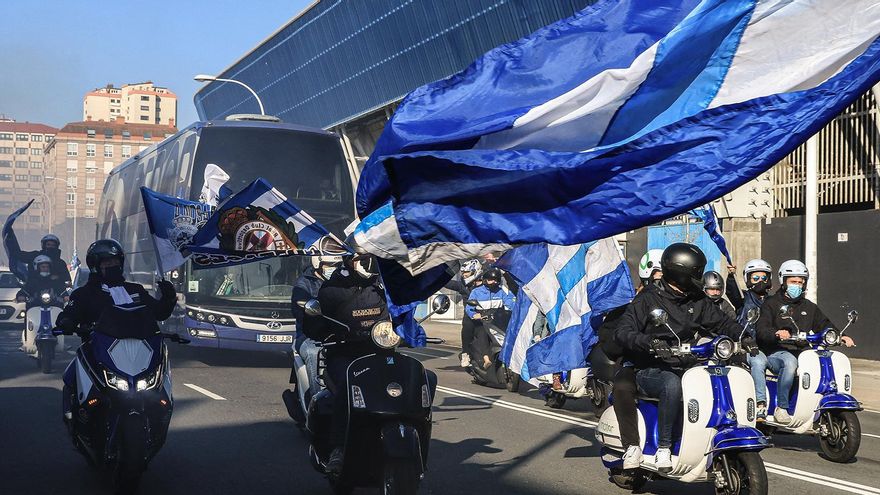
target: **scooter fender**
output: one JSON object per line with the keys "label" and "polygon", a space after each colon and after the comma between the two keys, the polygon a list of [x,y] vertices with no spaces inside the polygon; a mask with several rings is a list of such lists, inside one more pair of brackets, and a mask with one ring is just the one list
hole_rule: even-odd
{"label": "scooter fender", "polygon": [[710,466],[712,458],[719,453],[732,450],[743,451],[759,451],[770,447],[769,439],[765,435],[755,428],[746,426],[736,426],[721,430],[712,438],[712,447],[709,456]]}
{"label": "scooter fender", "polygon": [[862,409],[861,404],[851,395],[842,393],[823,395],[818,407],[818,412],[829,410],[846,410],[861,411]]}
{"label": "scooter fender", "polygon": [[421,446],[418,431],[411,425],[398,422],[388,422],[382,426],[381,433],[381,441],[386,458],[409,459],[422,459]]}

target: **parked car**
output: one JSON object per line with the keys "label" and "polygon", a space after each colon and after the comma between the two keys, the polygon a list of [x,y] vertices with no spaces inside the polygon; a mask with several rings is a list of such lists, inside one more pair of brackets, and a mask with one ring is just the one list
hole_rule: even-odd
{"label": "parked car", "polygon": [[16,296],[21,288],[21,284],[16,276],[3,266],[0,270],[0,325],[7,326],[20,326],[24,324],[24,319],[25,303],[16,302]]}

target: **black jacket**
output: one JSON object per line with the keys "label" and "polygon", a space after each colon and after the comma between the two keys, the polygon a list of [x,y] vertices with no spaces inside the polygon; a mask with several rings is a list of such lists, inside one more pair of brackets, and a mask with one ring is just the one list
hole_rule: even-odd
{"label": "black jacket", "polygon": [[732,304],[726,300],[722,298],[711,302],[717,307],[724,313],[731,318],[735,320],[737,319],[737,313]]}
{"label": "black jacket", "polygon": [[[359,336],[354,332],[361,330],[369,331],[376,322],[390,319],[384,290],[377,279],[368,280],[361,277],[345,268],[339,268],[321,287],[318,293],[318,298],[323,314],[348,326],[351,331],[346,337],[346,344],[335,346],[327,351],[332,354],[340,354],[359,355],[373,350],[369,335],[364,333]],[[317,341],[324,341],[330,334],[343,333],[347,331],[335,323],[319,316],[317,317],[306,317],[303,329],[307,337]]]}
{"label": "black jacket", "polygon": [[637,368],[667,367],[667,365],[650,354],[651,342],[656,338],[674,345],[678,342],[665,326],[656,326],[651,321],[650,312],[658,307],[668,312],[669,324],[683,343],[696,343],[699,337],[713,337],[717,335],[726,335],[737,341],[743,329],[736,321],[725,314],[704,294],[686,295],[675,293],[664,281],[658,286],[648,285],[635,297],[617,323],[617,328],[614,335],[615,342],[624,349],[624,357],[635,364]]}
{"label": "black jacket", "polygon": [[30,276],[28,282],[17,295],[28,297],[27,306],[28,309],[41,304],[40,295],[44,290],[51,290],[54,298],[59,298],[67,288],[66,283],[58,277],[54,275],[44,277],[37,275],[35,276]]}
{"label": "black jacket", "polygon": [[38,256],[45,255],[49,257],[52,261],[50,270],[53,276],[64,282],[71,282],[70,273],[66,261],[47,252],[41,251],[21,251],[16,257],[21,261],[27,263],[28,267],[28,279],[39,277],[33,264],[34,259]]}
{"label": "black jacket", "polygon": [[[792,350],[796,348],[788,344],[780,344],[775,334],[779,330],[786,330],[795,335],[799,330],[803,332],[819,332],[828,328],[836,328],[833,324],[814,303],[802,296],[796,300],[789,298],[781,288],[778,292],[765,298],[756,327],[757,333],[757,341],[760,348],[767,355],[782,350]],[[779,316],[779,309],[784,305],[789,305],[792,309],[792,318],[795,324],[790,320]]]}
{"label": "black jacket", "polygon": [[292,291],[291,300],[292,313],[295,319],[295,325],[297,336],[303,335],[303,327],[306,316],[303,308],[298,305],[300,301],[305,302],[318,297],[319,290],[325,280],[319,277],[313,271],[310,273],[304,273],[296,282]]}
{"label": "black jacket", "polygon": [[[75,290],[71,295],[69,301],[57,319],[56,326],[66,331],[78,331],[84,333],[86,329],[78,327],[86,327],[98,321],[104,310],[115,305],[109,291],[105,290],[99,278],[92,273],[86,285]],[[130,296],[134,304],[144,304],[157,321],[162,321],[170,317],[176,304],[176,294],[172,284],[168,282],[160,282],[159,287],[162,295],[159,301],[151,296],[142,285],[127,282],[122,285]]]}

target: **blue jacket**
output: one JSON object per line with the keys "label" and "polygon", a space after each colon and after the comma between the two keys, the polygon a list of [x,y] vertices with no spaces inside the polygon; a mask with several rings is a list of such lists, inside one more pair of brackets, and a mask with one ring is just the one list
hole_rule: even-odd
{"label": "blue jacket", "polygon": [[474,300],[480,303],[480,307],[476,308],[468,305],[465,306],[465,311],[468,317],[473,319],[475,313],[482,309],[498,308],[503,307],[511,310],[515,302],[515,298],[506,288],[502,287],[494,293],[488,290],[485,286],[481,285],[472,290],[468,296],[468,300]]}

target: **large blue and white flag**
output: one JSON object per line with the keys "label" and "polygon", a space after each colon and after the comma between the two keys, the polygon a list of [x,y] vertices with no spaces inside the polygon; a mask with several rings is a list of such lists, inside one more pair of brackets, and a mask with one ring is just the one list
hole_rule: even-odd
{"label": "large blue and white flag", "polygon": [[717,216],[714,208],[711,204],[707,204],[690,212],[702,220],[704,229],[723,255],[727,260],[728,264],[733,265],[731,257],[727,248],[726,241],[722,234],[718,230]]}
{"label": "large blue and white flag", "polygon": [[416,89],[403,101],[384,131],[359,180],[357,204],[363,228],[355,235],[363,249],[396,261],[415,275],[447,262],[513,246],[539,242],[568,245],[592,241],[663,220],[714,200],[769,169],[880,80],[880,3],[875,0],[602,0],[571,17],[539,30],[525,38],[490,51],[461,73]]}
{"label": "large blue and white flag", "polygon": [[145,211],[155,250],[158,270],[163,274],[181,266],[189,257],[188,247],[192,241],[193,237],[209,218],[213,210],[209,205],[199,202],[186,200],[158,193],[142,185],[141,190]]}
{"label": "large blue and white flag", "polygon": [[[629,271],[613,239],[608,238],[596,242],[570,246],[537,244],[516,248],[503,256],[496,265],[508,271],[522,283],[521,292],[528,297],[518,297],[508,328],[501,357],[508,367],[533,383],[541,375],[585,367],[589,351],[598,339],[596,331],[604,313],[630,302],[635,295]],[[532,330],[539,313],[545,315],[549,336],[536,341]]]}
{"label": "large blue and white flag", "polygon": [[27,283],[29,270],[28,263],[21,259],[21,249],[13,228],[14,223],[17,218],[33,204],[33,199],[26,204],[9,215],[4,223],[2,230],[2,240],[7,256],[10,271],[23,283]]}
{"label": "large blue and white flag", "polygon": [[306,212],[295,205],[264,179],[258,178],[241,191],[230,197],[217,209],[193,237],[186,249],[192,253],[191,259],[194,268],[208,268],[248,263],[274,257],[294,255],[340,255],[351,253],[350,249]]}

